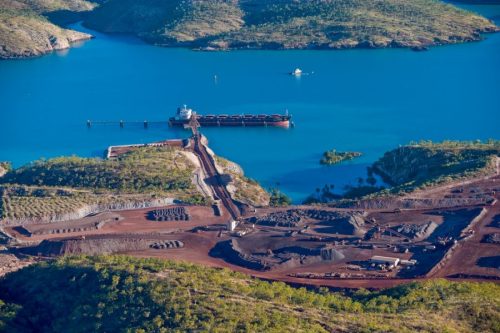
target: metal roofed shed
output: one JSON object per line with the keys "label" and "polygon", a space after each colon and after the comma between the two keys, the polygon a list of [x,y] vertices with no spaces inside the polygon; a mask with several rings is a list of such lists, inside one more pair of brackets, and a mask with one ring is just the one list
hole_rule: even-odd
{"label": "metal roofed shed", "polygon": [[386,265],[391,267],[395,267],[399,264],[400,260],[401,259],[393,257],[377,256],[373,256],[370,260],[370,262],[377,264],[381,264]]}

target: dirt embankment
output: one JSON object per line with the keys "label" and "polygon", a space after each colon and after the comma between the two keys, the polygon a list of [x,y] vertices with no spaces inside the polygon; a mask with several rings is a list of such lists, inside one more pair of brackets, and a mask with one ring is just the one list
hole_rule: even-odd
{"label": "dirt embankment", "polygon": [[201,193],[206,197],[210,198],[213,200],[215,200],[213,192],[210,187],[205,180],[207,177],[202,167],[201,163],[199,159],[193,152],[187,151],[180,151],[185,157],[195,165],[195,169],[193,175],[192,181],[200,193]]}
{"label": "dirt embankment", "polygon": [[206,150],[211,154],[214,159],[218,173],[221,174],[226,183],[225,185],[232,198],[237,201],[254,207],[262,207],[269,206],[270,195],[261,187],[259,183],[246,177],[242,168],[238,164],[215,155],[210,149]]}
{"label": "dirt embankment", "polygon": [[110,212],[105,212],[107,213],[94,214],[81,219],[71,221],[71,223],[66,222],[59,222],[40,224],[31,224],[20,227],[14,227],[21,232],[30,236],[34,236],[56,234],[62,234],[76,232],[80,232],[98,230],[102,228],[106,224],[118,221],[122,219],[120,215]]}
{"label": "dirt embankment", "polygon": [[0,224],[4,226],[15,226],[32,224],[43,223],[49,223],[73,220],[80,219],[92,214],[96,214],[109,211],[115,211],[137,209],[161,207],[173,204],[175,199],[171,198],[159,198],[161,199],[143,200],[139,201],[119,202],[106,204],[86,205],[72,212],[68,212],[63,214],[56,214],[52,216],[44,217],[38,217],[18,219],[8,219],[0,220]]}
{"label": "dirt embankment", "polygon": [[235,264],[250,269],[261,271],[265,271],[279,269],[290,269],[304,265],[308,265],[323,262],[333,263],[344,259],[345,257],[342,251],[329,247],[310,248],[298,246],[292,246],[277,248],[273,250],[269,249],[266,253],[254,253],[245,248],[240,244],[238,239],[231,239],[226,241],[220,242],[210,251],[210,255],[214,257],[221,258],[230,263]]}
{"label": "dirt embankment", "polygon": [[76,238],[48,240],[44,240],[37,246],[23,249],[22,251],[31,254],[45,256],[54,256],[78,254],[96,255],[101,254],[107,254],[131,251],[140,251],[150,249],[165,249],[180,248],[184,246],[183,242],[175,240],[164,240],[153,237],[126,235],[118,236],[87,238]]}
{"label": "dirt embankment", "polygon": [[414,198],[397,198],[395,197],[379,198],[341,202],[333,205],[334,206],[339,208],[362,209],[371,209],[375,210],[382,209],[433,209],[450,208],[468,206],[472,206],[490,204],[494,199],[493,197],[486,196],[479,198],[427,198],[429,199],[421,198],[422,199]]}

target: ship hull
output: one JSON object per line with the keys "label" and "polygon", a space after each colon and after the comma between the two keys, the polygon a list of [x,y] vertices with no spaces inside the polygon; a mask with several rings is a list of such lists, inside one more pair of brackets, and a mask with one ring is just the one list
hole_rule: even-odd
{"label": "ship hull", "polygon": [[[265,126],[274,127],[279,127],[286,128],[290,127],[290,116],[280,116],[252,117],[234,116],[219,118],[221,117],[213,117],[197,116],[198,123],[203,127],[267,127]],[[169,122],[170,126],[184,126],[188,124],[190,120],[182,120],[174,118],[170,118]]]}

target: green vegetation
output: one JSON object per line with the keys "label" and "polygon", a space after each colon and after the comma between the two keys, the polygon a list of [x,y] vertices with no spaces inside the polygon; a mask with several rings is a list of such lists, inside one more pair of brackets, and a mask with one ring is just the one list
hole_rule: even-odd
{"label": "green vegetation", "polygon": [[366,185],[359,185],[355,186],[347,186],[345,187],[345,191],[342,196],[343,199],[355,199],[364,197],[375,193],[379,193],[385,189],[382,185],[381,187]]}
{"label": "green vegetation", "polygon": [[88,192],[76,191],[51,188],[18,186],[0,186],[1,199],[0,212],[0,218],[4,218],[17,219],[33,217],[48,217],[74,211],[87,204],[95,204],[99,201],[97,197]]}
{"label": "green vegetation", "polygon": [[359,291],[349,296],[322,288],[314,292],[301,288],[293,288],[281,282],[269,283],[225,269],[207,268],[191,264],[151,259],[139,259],[123,256],[81,257],[62,257],[55,261],[39,263],[7,275],[0,282],[0,329],[6,332],[25,332],[35,330],[42,332],[207,332],[467,332],[498,332],[500,319],[500,286],[494,283],[454,283],[442,280],[413,283],[377,292]]}
{"label": "green vegetation", "polygon": [[231,0],[119,0],[97,1],[98,7],[93,1],[79,0],[0,0],[0,58],[36,56],[55,50],[69,47],[72,42],[90,38],[90,35],[62,28],[48,21],[45,17],[49,17],[54,22],[65,24],[73,20],[83,20],[86,26],[103,32],[122,33],[132,33],[151,43],[166,46],[184,46],[196,48],[215,49],[266,48],[277,49],[335,49],[361,47],[400,47],[423,48],[432,45],[447,44],[481,39],[480,33],[498,31],[497,27],[487,19],[436,0],[383,0],[377,1],[355,0],[283,0],[262,1],[258,0],[235,1]]}
{"label": "green vegetation", "polygon": [[429,141],[423,141],[398,148],[387,153],[372,165],[371,170],[382,177],[385,182],[393,186],[392,192],[411,191],[419,187],[430,186],[455,180],[490,174],[496,171],[496,161],[500,153],[500,141],[491,140],[485,143],[479,141],[471,142],[447,141],[436,143]]}
{"label": "green vegetation", "polygon": [[290,198],[285,194],[282,192],[277,188],[271,188],[270,191],[270,196],[269,205],[272,207],[284,207],[290,205],[292,202],[291,198]]}
{"label": "green vegetation", "polygon": [[28,165],[9,172],[3,177],[0,183],[11,183],[27,185],[48,186],[65,186],[75,188],[102,189],[130,193],[141,193],[145,191],[159,191],[182,190],[192,188],[191,176],[195,166],[182,154],[178,150],[168,147],[144,147],[125,154],[114,160],[105,160],[97,158],[63,157],[46,160],[37,161]]}
{"label": "green vegetation", "polygon": [[11,328],[8,324],[8,322],[12,321],[15,317],[20,307],[16,305],[11,304],[7,304],[0,300],[0,332],[7,332],[7,330]]}
{"label": "green vegetation", "polygon": [[[325,185],[323,189],[317,189],[315,194],[311,195],[303,202],[307,204],[314,203],[328,203],[336,200],[365,198],[410,192],[417,189],[469,178],[490,175],[497,171],[496,161],[500,154],[500,141],[491,139],[486,142],[476,141],[445,141],[438,143],[428,141],[412,142],[408,145],[400,147],[386,153],[368,169],[367,179],[357,178],[357,185],[348,185],[344,187],[344,192],[341,196],[333,193],[333,185]],[[374,174],[378,174],[389,187],[378,185]]]}
{"label": "green vegetation", "polygon": [[269,206],[270,197],[268,193],[263,189],[257,181],[244,176],[242,168],[237,164],[218,156],[214,156],[221,173],[230,176],[230,180],[226,187],[234,199],[241,202],[249,204],[256,207]]}
{"label": "green vegetation", "polygon": [[106,191],[76,190],[71,188],[63,187],[26,186],[22,185],[2,185],[0,188],[0,219],[22,219],[37,218],[46,219],[59,218],[64,215],[76,212],[80,209],[90,206],[96,206],[101,207],[105,210],[110,209],[107,207],[133,207],[142,203],[165,197],[170,197],[179,199],[187,203],[205,205],[206,199],[194,190],[186,191],[172,191],[160,193],[146,193],[138,194],[114,193]]}
{"label": "green vegetation", "polygon": [[436,0],[385,0],[377,1],[355,0],[302,0],[298,1],[284,0],[261,1],[257,0],[234,1],[230,0],[108,0],[89,15],[84,23],[91,28],[106,32],[123,32],[132,33],[154,44],[168,46],[182,46],[211,49],[267,48],[278,49],[300,48],[304,49],[319,48],[388,47],[410,47],[421,48],[426,46],[461,42],[480,39],[479,32],[496,31],[497,27],[487,19]]}
{"label": "green vegetation", "polygon": [[9,171],[5,176],[0,178],[0,217],[14,219],[37,217],[48,218],[75,211],[88,205],[109,206],[115,207],[163,198],[174,198],[195,204],[206,204],[206,199],[197,190],[191,180],[195,167],[189,159],[177,149],[168,147],[141,147],[125,154],[115,160],[105,160],[97,158],[64,157],[37,161],[23,167]]}
{"label": "green vegetation", "polygon": [[70,30],[64,29],[53,24],[44,17],[44,14],[56,11],[71,11],[78,12],[91,10],[95,6],[93,3],[82,0],[0,0],[0,58],[12,58],[36,56],[55,50],[68,48],[73,42],[85,39],[90,39],[90,35]]}
{"label": "green vegetation", "polygon": [[303,203],[307,204],[328,203],[334,200],[338,200],[342,198],[342,196],[334,193],[335,185],[333,184],[329,184],[331,185],[326,184],[323,188],[316,188],[316,189],[315,193],[309,196],[305,199]]}
{"label": "green vegetation", "polygon": [[335,164],[340,163],[347,160],[351,160],[355,158],[360,157],[362,154],[359,152],[338,152],[334,149],[324,152],[322,159],[320,160],[320,164],[327,165],[331,165]]}
{"label": "green vegetation", "polygon": [[[216,1],[211,0],[209,1],[188,1],[182,2],[177,8],[180,12],[180,16],[177,22],[172,25],[171,29],[165,29],[162,38],[183,42],[189,42],[208,37],[219,35],[240,29],[244,22],[242,18],[244,14],[238,6],[236,1],[230,1],[226,0]],[[157,35],[153,33],[150,37],[154,40]]]}

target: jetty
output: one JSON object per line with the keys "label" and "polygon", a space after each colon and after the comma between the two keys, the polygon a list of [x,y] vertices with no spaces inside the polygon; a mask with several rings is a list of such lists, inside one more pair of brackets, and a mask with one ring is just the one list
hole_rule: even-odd
{"label": "jetty", "polygon": [[207,146],[203,142],[203,137],[199,130],[200,124],[196,117],[191,117],[189,121],[186,125],[192,132],[192,141],[193,139],[192,151],[197,155],[201,162],[201,165],[207,178],[212,181],[209,182],[213,192],[216,202],[220,201],[233,220],[236,220],[242,215],[240,210],[233,200],[223,181],[221,176],[218,171],[213,156],[209,154]]}
{"label": "jetty", "polygon": [[126,123],[127,124],[137,125],[141,125],[145,128],[148,128],[150,124],[168,124],[168,122],[166,121],[150,121],[146,120],[142,121],[126,121],[122,120],[118,121],[97,121],[87,120],[86,124],[88,128],[90,128],[95,125],[119,125],[120,128],[124,128]]}
{"label": "jetty", "polygon": [[295,125],[291,120],[292,116],[286,110],[284,114],[237,114],[229,115],[225,114],[217,115],[201,115],[184,105],[178,108],[174,117],[170,117],[167,121],[126,121],[122,120],[118,121],[97,121],[87,120],[86,124],[88,128],[98,125],[117,125],[121,128],[124,128],[126,124],[141,125],[146,129],[152,124],[167,124],[172,127],[178,127],[189,128],[191,119],[196,119],[198,126],[205,127],[278,127],[285,128],[294,127]]}

